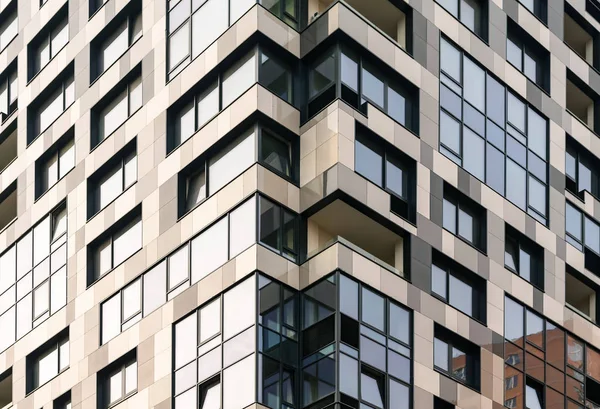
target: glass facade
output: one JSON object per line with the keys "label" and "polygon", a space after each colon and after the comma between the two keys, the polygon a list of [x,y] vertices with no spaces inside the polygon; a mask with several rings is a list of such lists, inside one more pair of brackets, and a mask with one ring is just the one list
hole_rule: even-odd
{"label": "glass facade", "polygon": [[483,69],[462,51],[442,38],[440,48],[440,151],[450,159],[544,225],[548,224],[548,127],[546,119]]}
{"label": "glass facade", "polygon": [[174,325],[174,405],[176,409],[194,407],[209,408],[239,408],[257,402],[270,408],[322,408],[336,401],[358,408],[410,408],[412,366],[411,361],[411,312],[340,273],[329,276],[301,293],[258,274],[253,275],[204,305]]}

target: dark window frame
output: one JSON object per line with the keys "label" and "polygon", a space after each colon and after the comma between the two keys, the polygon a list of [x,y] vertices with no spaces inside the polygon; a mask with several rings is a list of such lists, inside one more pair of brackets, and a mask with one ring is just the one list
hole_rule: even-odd
{"label": "dark window frame", "polygon": [[[357,167],[357,154],[354,155],[355,161],[354,167],[356,173],[378,186],[390,195],[390,208],[391,212],[407,220],[412,223],[416,223],[416,161],[374,133],[368,128],[361,125],[357,122],[355,127],[356,131],[354,147],[356,153],[356,143],[359,143],[379,155],[382,159],[381,170],[382,183],[380,184],[372,180],[366,175],[361,174]],[[403,195],[388,187],[388,182],[387,163],[391,163],[402,171],[402,175]]]}
{"label": "dark window frame", "polygon": [[[15,58],[0,75],[0,84],[5,83],[6,88],[7,106],[8,111],[5,113],[0,112],[0,123],[4,123],[7,119],[11,117],[13,113],[17,111],[18,105],[18,68],[17,59]],[[17,94],[15,99],[12,103],[10,102],[12,97],[11,88],[11,80],[17,81]]]}
{"label": "dark window frame", "polygon": [[[585,197],[584,191],[586,191],[596,198],[600,200],[600,171],[600,160],[581,145],[573,138],[567,135],[565,152],[567,160],[569,157],[573,158],[575,169],[575,175],[570,174],[567,163],[565,171],[565,189],[583,201]],[[591,190],[579,187],[580,183],[580,165],[589,169],[591,176]]]}
{"label": "dark window frame", "polygon": [[[454,232],[450,230],[446,227],[442,217],[442,227],[472,247],[483,253],[487,252],[487,210],[475,202],[471,199],[448,184],[444,182],[444,189],[443,200],[448,202],[455,207],[455,225],[453,226]],[[461,211],[471,216],[473,223],[473,242],[459,234],[460,216]]]}
{"label": "dark window frame", "polygon": [[[35,161],[35,199],[36,201],[68,175],[71,171],[75,169],[76,165],[72,168],[61,178],[60,175],[61,171],[60,152],[65,147],[73,140],[73,148],[75,151],[74,136],[74,125],[66,132],[49,148]],[[57,181],[52,185],[48,186],[44,186],[44,182],[41,177],[46,165],[51,158],[55,157],[57,155]],[[74,151],[74,157],[76,154]]]}
{"label": "dark window frame", "polygon": [[[60,351],[60,347],[65,341],[69,343],[69,349],[68,353],[70,354],[70,341],[69,326],[47,341],[37,348],[26,357],[26,395],[29,395],[40,387],[48,383],[70,368],[70,364],[64,369],[60,369],[61,356]],[[49,380],[42,384],[35,384],[35,373],[39,358],[47,352],[56,348],[57,354],[57,358],[56,362],[57,368],[56,375]]]}
{"label": "dark window frame", "polygon": [[[480,347],[465,339],[459,335],[452,332],[446,328],[438,324],[434,324],[434,338],[444,343],[448,346],[448,351],[447,360],[448,370],[441,368],[434,364],[434,370],[444,375],[449,377],[457,382],[477,391],[480,391],[481,376],[480,372],[481,356]],[[465,357],[465,376],[466,380],[464,380],[454,374],[454,370],[452,369],[453,349],[457,349],[463,353]]]}
{"label": "dark window frame", "polygon": [[457,16],[449,10],[440,2],[436,0],[435,2],[447,12],[455,18],[456,20],[484,42],[484,43],[488,44],[488,23],[489,25],[488,16],[488,7],[487,0],[472,0],[479,5],[479,11],[481,15],[479,23],[480,27],[480,32],[475,31],[470,29],[463,21],[462,16],[462,4],[464,0],[455,0],[457,3]]}
{"label": "dark window frame", "polygon": [[[97,374],[97,408],[105,409],[114,407],[126,400],[137,393],[139,388],[139,366],[137,360],[137,348],[128,352],[100,370]],[[118,372],[122,372],[122,383],[121,381],[122,394],[121,398],[111,403],[108,394],[110,377]],[[125,368],[134,362],[138,372],[136,390],[125,394],[126,388],[126,381]]]}
{"label": "dark window frame", "polygon": [[65,393],[59,397],[54,400],[52,408],[55,409],[66,409],[67,405],[71,404],[71,392],[70,390]]}
{"label": "dark window frame", "polygon": [[[137,137],[135,137],[117,152],[105,163],[87,178],[87,219],[88,221],[120,197],[124,192],[137,183],[137,179],[132,183],[128,185],[125,184],[125,161],[132,155],[137,156]],[[121,168],[122,172],[121,179],[121,193],[116,196],[111,202],[103,207],[100,206],[99,199],[99,191],[98,193],[99,184],[105,175],[113,171],[117,167]]]}
{"label": "dark window frame", "polygon": [[[521,55],[520,68],[516,66],[509,61],[507,55],[507,61],[523,74],[533,83],[542,89],[545,93],[550,94],[550,53],[534,39],[520,26],[508,17],[507,26],[507,49],[510,41],[513,45],[520,49]],[[526,55],[536,62],[536,77],[532,78],[527,75],[525,71],[525,67]]]}
{"label": "dark window frame", "polygon": [[[27,82],[29,83],[55,58],[57,54],[69,44],[70,38],[68,38],[66,43],[62,47],[55,51],[52,50],[52,34],[56,28],[62,24],[66,19],[67,23],[67,28],[70,37],[70,30],[68,18],[68,3],[66,3],[49,21],[36,35],[29,43],[27,46],[27,60],[28,64],[27,77]],[[44,40],[48,40],[49,54],[49,60],[42,66],[38,68],[34,62]]]}
{"label": "dark window frame", "polygon": [[[544,291],[544,249],[509,224],[505,222],[505,258],[504,267],[513,273],[521,277],[542,291]],[[522,250],[530,256],[533,266],[530,272],[530,280],[520,275],[520,256]],[[510,242],[516,252],[514,256],[516,265],[516,269],[506,264],[506,256],[508,243]]]}

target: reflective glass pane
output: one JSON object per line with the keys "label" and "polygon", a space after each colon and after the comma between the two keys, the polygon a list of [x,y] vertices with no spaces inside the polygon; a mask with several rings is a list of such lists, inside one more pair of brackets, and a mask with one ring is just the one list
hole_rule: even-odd
{"label": "reflective glass pane", "polygon": [[193,14],[192,19],[192,58],[194,58],[204,51],[210,45],[228,28],[228,3],[221,0],[207,0],[200,9]]}
{"label": "reflective glass pane", "polygon": [[212,195],[252,165],[256,161],[255,148],[256,135],[253,128],[243,135],[216,156],[209,161],[209,195]]}
{"label": "reflective glass pane", "polygon": [[194,313],[189,316],[175,325],[175,369],[180,368],[195,359],[197,355],[197,336],[198,332],[197,325],[197,315]]}
{"label": "reflective glass pane", "polygon": [[383,175],[383,158],[380,153],[372,149],[372,144],[364,143],[357,138],[355,141],[355,170],[360,174],[379,186],[383,186],[382,173]]}
{"label": "reflective glass pane", "polygon": [[455,120],[443,111],[440,111],[440,142],[450,149],[454,151],[454,153],[459,154],[461,153],[461,149],[460,126],[459,122]]}
{"label": "reflective glass pane", "polygon": [[386,330],[384,326],[385,322],[384,299],[380,296],[363,287],[362,290],[362,320],[372,326],[382,331]]}
{"label": "reflective glass pane", "polygon": [[442,38],[441,40],[440,63],[442,70],[460,84],[462,83],[461,74],[461,54],[459,50]]}
{"label": "reflective glass pane", "polygon": [[383,390],[382,385],[380,385],[381,380],[374,377],[369,374],[363,372],[361,375],[361,398],[370,403],[380,408],[383,408],[383,403],[385,399],[385,395]]}
{"label": "reflective glass pane", "polygon": [[449,371],[448,360],[448,353],[449,355],[448,348],[449,348],[448,344],[442,341],[437,338],[434,338],[434,365],[439,368],[445,371]]}
{"label": "reflective glass pane", "polygon": [[446,279],[447,277],[446,271],[440,268],[434,264],[432,264],[431,269],[432,274],[431,281],[432,291],[439,296],[446,299],[447,295],[447,283]]}
{"label": "reflective glass pane", "polygon": [[505,158],[504,154],[489,144],[488,143],[486,154],[487,158],[486,165],[486,183],[497,192],[503,195],[504,193],[504,177],[505,173],[504,168],[505,162]]}
{"label": "reflective glass pane", "polygon": [[511,341],[520,343],[522,345],[524,326],[523,307],[509,298],[505,298],[505,317],[504,321],[505,325],[505,338]]}
{"label": "reflective glass pane", "polygon": [[460,280],[450,275],[449,278],[449,303],[456,308],[468,315],[472,317],[473,299],[473,288]]}
{"label": "reflective glass pane", "polygon": [[444,199],[443,202],[443,227],[451,232],[451,233],[456,234],[456,225],[457,227],[456,219],[456,206],[448,200]]}
{"label": "reflective glass pane", "polygon": [[[226,107],[248,89],[252,85],[257,81],[256,68],[256,59],[254,53],[250,53],[248,56],[233,67],[224,75],[222,85],[222,103],[223,107]],[[212,2],[216,0],[208,0]]]}
{"label": "reflective glass pane", "polygon": [[463,129],[463,168],[481,180],[485,180],[485,141],[474,133],[469,129],[465,127]]}
{"label": "reflective glass pane", "polygon": [[475,241],[475,222],[473,216],[469,213],[460,208],[459,207],[458,228],[458,235],[462,237],[472,243],[476,242]]}
{"label": "reflective glass pane", "polygon": [[526,173],[524,169],[511,160],[507,158],[506,167],[506,180],[510,180],[512,182],[507,184],[506,189],[506,197],[516,205],[523,209],[525,208],[526,196]]}
{"label": "reflective glass pane", "polygon": [[385,104],[384,97],[384,85],[383,81],[378,78],[378,76],[370,71],[365,67],[363,67],[362,74],[362,91],[363,95],[376,105],[379,105],[380,108],[384,108]]}
{"label": "reflective glass pane", "polygon": [[390,303],[389,318],[389,334],[393,337],[409,345],[411,344],[410,338],[411,334],[410,327],[410,314],[407,310],[392,303]]}
{"label": "reflective glass pane", "polygon": [[485,72],[477,65],[468,58],[464,57],[463,59],[464,69],[464,76],[470,80],[464,82],[464,91],[463,95],[466,101],[470,102],[471,104],[482,112],[485,112]]}

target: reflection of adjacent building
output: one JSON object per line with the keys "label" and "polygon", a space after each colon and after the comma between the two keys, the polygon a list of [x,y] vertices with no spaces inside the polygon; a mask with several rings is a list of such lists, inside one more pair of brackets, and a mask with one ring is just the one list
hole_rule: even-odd
{"label": "reflection of adjacent building", "polygon": [[[597,351],[536,314],[507,298],[506,304],[504,358],[505,359],[504,384],[505,392],[504,399],[506,407],[521,409],[537,409],[538,407],[548,409],[561,409],[566,407],[570,409],[589,408],[598,409],[600,400],[600,355]],[[535,399],[538,394],[540,397],[538,404]]]}

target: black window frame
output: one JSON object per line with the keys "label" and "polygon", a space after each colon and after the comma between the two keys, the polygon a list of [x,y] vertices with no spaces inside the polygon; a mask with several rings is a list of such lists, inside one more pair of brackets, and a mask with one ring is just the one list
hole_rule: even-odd
{"label": "black window frame", "polygon": [[[434,339],[445,343],[448,347],[447,364],[448,370],[441,368],[434,363],[434,370],[454,380],[459,383],[480,392],[481,374],[481,354],[480,347],[446,328],[436,323],[434,326]],[[455,375],[452,366],[452,354],[454,348],[464,353],[465,359],[465,380]]]}
{"label": "black window frame", "polygon": [[[354,148],[356,153],[356,145],[358,142],[381,157],[381,184],[370,179],[368,175],[363,175],[357,168],[357,154],[354,155],[354,166],[355,172],[379,187],[390,195],[390,211],[414,224],[416,221],[416,161],[376,134],[368,128],[356,122],[355,127],[355,137]],[[387,165],[388,161],[401,170],[403,174],[402,179],[403,191],[404,197],[394,190],[388,187],[387,172]]]}
{"label": "black window frame", "polygon": [[487,320],[486,302],[487,296],[487,289],[486,281],[481,277],[440,252],[436,250],[432,250],[432,267],[435,266],[446,273],[446,278],[445,295],[439,294],[433,290],[433,269],[430,275],[431,279],[431,285],[430,292],[432,296],[440,300],[458,311],[461,311],[450,302],[450,276],[460,281],[471,288],[472,292],[472,301],[471,305],[472,311],[472,315],[462,312],[485,325]]}
{"label": "black window frame", "polygon": [[[507,61],[528,78],[531,82],[535,84],[548,94],[550,94],[550,53],[520,26],[508,17],[507,24],[507,50],[509,41],[521,51],[521,55],[520,68],[514,65],[508,58],[508,49],[507,52]],[[525,69],[525,55],[536,62],[536,78],[532,78],[527,75]]]}
{"label": "black window frame", "polygon": [[[566,137],[566,147],[565,186],[566,190],[582,200],[584,200],[586,191],[596,198],[600,200],[600,160],[580,144],[573,138],[567,134]],[[584,166],[590,171],[591,177],[591,191],[588,189],[580,188],[580,166]],[[575,169],[575,175],[570,174],[568,167],[569,157],[573,158]]]}
{"label": "black window frame", "polygon": [[[139,14],[141,19],[142,8],[142,4],[141,0],[133,0],[128,3],[90,42],[90,84],[92,84],[107,71],[109,68],[118,63],[119,59],[140,39],[133,41],[133,22]],[[128,37],[128,47],[120,56],[116,61],[102,71],[100,69],[100,53],[110,34],[120,27],[125,21],[127,25]],[[143,37],[143,29],[140,37]]]}
{"label": "black window frame", "polygon": [[[102,409],[106,409],[114,407],[126,400],[137,393],[139,389],[139,367],[137,357],[137,348],[128,352],[113,362],[98,371],[96,385],[97,389],[97,408]],[[123,374],[123,381],[121,382],[121,386],[123,394],[120,399],[112,403],[110,403],[107,391],[109,390],[108,385],[110,380],[110,376],[120,371],[124,373],[127,366],[133,363],[135,363],[138,373],[137,380],[137,385],[134,391],[125,394],[126,387],[125,374]]]}
{"label": "black window frame", "polygon": [[68,404],[69,406],[72,402],[71,397],[71,392],[70,390],[65,393],[53,401],[52,409],[66,409]]}
{"label": "black window frame", "polygon": [[[448,231],[452,234],[471,246],[485,254],[487,250],[487,210],[444,181],[443,196],[443,202],[449,202],[455,209],[455,224],[453,227],[453,231],[447,228],[442,216],[442,225],[443,229]],[[459,234],[460,216],[461,211],[471,216],[473,223],[473,242]],[[443,203],[442,206],[446,205]]]}
{"label": "black window frame", "polygon": [[[125,171],[124,173],[125,162],[132,154],[137,157],[137,137],[135,137],[117,152],[105,163],[87,178],[87,219],[88,221],[123,194],[124,192],[137,183],[137,178],[131,185],[125,185]],[[122,189],[120,194],[116,197],[108,204],[103,207],[100,206],[99,201],[98,185],[105,175],[118,167],[122,168],[121,183]]]}
{"label": "black window frame", "polygon": [[[31,82],[55,57],[57,54],[69,44],[70,38],[67,39],[65,45],[55,52],[52,49],[52,34],[57,27],[66,20],[70,37],[70,30],[68,18],[69,9],[68,8],[68,3],[65,3],[65,5],[59,9],[43,28],[37,33],[35,37],[31,40],[27,46],[27,83]],[[48,40],[49,54],[49,59],[46,64],[38,68],[34,62],[41,46],[44,40]]]}
{"label": "black window frame", "polygon": [[[505,246],[504,267],[513,273],[519,276],[542,291],[544,291],[544,249],[532,240],[507,223],[505,223]],[[520,275],[520,258],[521,250],[529,255],[532,263],[530,273],[530,280]],[[516,265],[514,268],[506,264],[506,253],[508,253],[508,246],[510,242],[516,252],[514,258]]]}
{"label": "black window frame", "polygon": [[[41,197],[61,180],[65,178],[71,171],[75,169],[77,163],[75,163],[73,168],[68,171],[61,179],[60,174],[60,151],[72,141],[73,141],[73,148],[75,151],[74,136],[74,127],[72,127],[66,132],[35,161],[35,200],[37,200]],[[57,165],[57,180],[53,185],[45,186],[42,177],[42,173],[45,169],[48,161],[55,156],[58,156],[56,161]]]}
{"label": "black window frame", "polygon": [[[37,348],[26,357],[26,395],[30,394],[40,387],[48,383],[70,368],[70,364],[67,368],[60,370],[60,364],[61,360],[60,355],[60,347],[65,341],[69,343],[69,349],[68,353],[70,354],[70,341],[69,326]],[[56,375],[49,380],[42,384],[35,384],[35,378],[36,364],[39,363],[39,358],[47,352],[56,348],[57,354],[57,362],[56,360],[57,368]]]}
{"label": "black window frame", "polygon": [[[0,74],[0,84],[5,83],[7,100],[6,100],[8,112],[5,113],[0,112],[0,123],[4,123],[7,119],[11,117],[13,113],[17,111],[18,105],[18,70],[17,57],[11,63],[7,65],[6,69]],[[17,80],[17,94],[15,99],[11,105],[10,101],[12,96],[10,84],[13,77],[16,82]]]}
{"label": "black window frame", "polygon": [[545,26],[549,25],[548,24],[547,17],[548,13],[547,8],[548,10],[548,5],[547,0],[532,0],[534,4],[533,5],[533,10],[529,9],[521,0],[516,0],[538,20]]}
{"label": "black window frame", "polygon": [[457,3],[457,16],[449,10],[439,1],[435,0],[435,2],[447,12],[451,15],[461,24],[465,27],[476,36],[481,39],[484,43],[488,44],[488,37],[489,33],[488,26],[489,23],[488,18],[488,7],[487,0],[472,0],[479,5],[480,19],[479,23],[480,27],[480,33],[475,30],[471,30],[463,21],[462,16],[462,4],[464,0],[455,0]]}
{"label": "black window frame", "polygon": [[[299,246],[300,236],[300,223],[299,216],[292,210],[262,194],[258,196],[257,205],[257,244],[262,246],[291,261],[298,261],[300,253]],[[268,202],[278,211],[277,246],[274,247],[267,243],[262,241],[261,236],[263,229],[261,218],[263,202]],[[285,232],[288,231],[289,222],[293,231],[293,242],[295,249],[285,245]],[[291,219],[286,224],[286,216]]]}
{"label": "black window frame", "polygon": [[[363,114],[367,115],[367,102],[385,114],[413,134],[419,137],[419,112],[420,100],[419,89],[399,73],[388,68],[374,56],[350,39],[343,38],[332,45],[324,45],[324,51],[316,53],[306,64],[306,78],[304,86],[307,99],[302,111],[303,123],[315,116],[336,99],[342,100]],[[363,92],[362,75],[365,66],[369,67],[368,71],[382,83],[384,104],[382,106],[366,97]],[[334,65],[333,74],[333,80],[315,93],[311,93],[312,75],[316,68],[331,57]],[[401,123],[388,112],[389,104],[388,91],[392,87],[396,93],[405,99],[404,125]],[[342,55],[356,63],[356,90],[342,81]]]}

